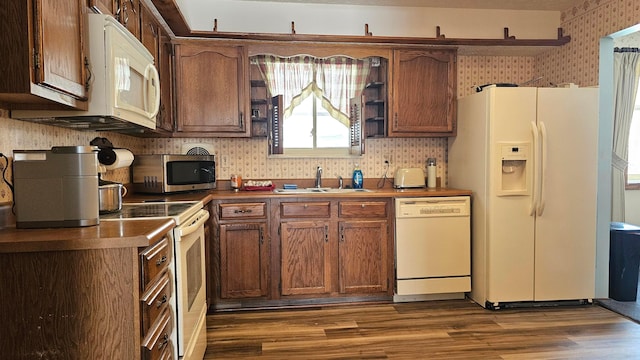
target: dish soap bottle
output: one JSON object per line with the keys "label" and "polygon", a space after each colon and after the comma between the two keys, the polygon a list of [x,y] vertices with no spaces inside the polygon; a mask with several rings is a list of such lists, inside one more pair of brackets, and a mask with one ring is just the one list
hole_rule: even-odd
{"label": "dish soap bottle", "polygon": [[363,175],[357,163],[356,162],[355,167],[353,173],[352,183],[352,187],[355,189],[362,189],[363,187]]}

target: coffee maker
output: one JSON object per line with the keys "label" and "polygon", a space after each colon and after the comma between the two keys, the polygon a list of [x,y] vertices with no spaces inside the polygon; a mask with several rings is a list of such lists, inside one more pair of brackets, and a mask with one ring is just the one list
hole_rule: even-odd
{"label": "coffee maker", "polygon": [[51,150],[15,150],[13,165],[14,191],[14,199],[17,228],[79,227],[99,224],[98,175],[97,146],[61,146],[51,148]]}

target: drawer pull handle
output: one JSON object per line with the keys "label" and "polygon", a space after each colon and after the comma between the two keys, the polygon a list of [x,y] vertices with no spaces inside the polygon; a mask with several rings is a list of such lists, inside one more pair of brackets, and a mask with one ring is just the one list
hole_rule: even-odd
{"label": "drawer pull handle", "polygon": [[305,209],[308,208],[308,204],[304,204],[304,207]]}
{"label": "drawer pull handle", "polygon": [[236,210],[233,212],[237,214],[238,213],[242,214],[245,213],[250,213],[253,211],[250,209],[246,209],[248,210]]}
{"label": "drawer pull handle", "polygon": [[169,338],[169,334],[165,333],[163,337],[161,342],[158,343],[158,349],[161,350],[168,344]]}
{"label": "drawer pull handle", "polygon": [[365,204],[361,204],[361,208],[365,208]]}
{"label": "drawer pull handle", "polygon": [[160,300],[156,301],[156,307],[159,308],[163,305],[162,304],[166,303],[168,299],[167,294],[164,294],[162,298]]}
{"label": "drawer pull handle", "polygon": [[159,266],[163,264],[163,263],[167,261],[167,257],[168,256],[164,255],[159,259],[157,260],[156,265],[157,266]]}

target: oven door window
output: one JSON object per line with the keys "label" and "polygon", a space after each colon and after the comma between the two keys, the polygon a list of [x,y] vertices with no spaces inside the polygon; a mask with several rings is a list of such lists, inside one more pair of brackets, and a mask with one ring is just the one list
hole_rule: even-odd
{"label": "oven door window", "polygon": [[187,299],[189,311],[191,311],[192,306],[202,286],[202,269],[201,265],[203,260],[202,259],[201,244],[204,239],[197,239],[187,251],[186,255],[187,277]]}

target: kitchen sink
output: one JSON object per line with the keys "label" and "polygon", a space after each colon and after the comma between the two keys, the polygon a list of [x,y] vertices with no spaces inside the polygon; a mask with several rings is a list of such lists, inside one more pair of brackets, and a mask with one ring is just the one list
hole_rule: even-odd
{"label": "kitchen sink", "polygon": [[362,189],[340,188],[317,188],[312,188],[290,189],[275,189],[272,191],[276,194],[318,194],[341,193],[367,192],[372,192],[368,189]]}

